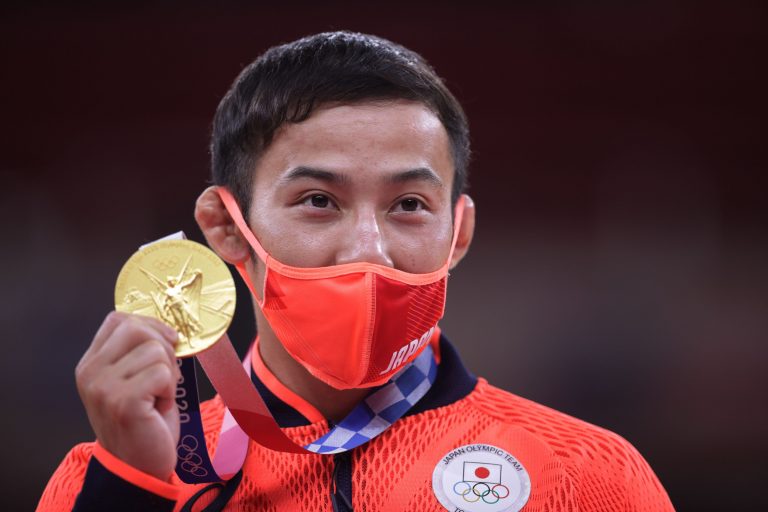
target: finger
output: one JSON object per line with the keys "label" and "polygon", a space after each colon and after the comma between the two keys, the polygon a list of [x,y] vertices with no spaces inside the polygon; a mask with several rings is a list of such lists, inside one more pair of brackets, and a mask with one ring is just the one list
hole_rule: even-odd
{"label": "finger", "polygon": [[112,311],[106,317],[96,334],[87,352],[98,352],[103,346],[118,327],[127,321],[136,321],[141,322],[153,327],[167,340],[175,343],[178,339],[178,335],[176,331],[165,323],[154,318],[140,315],[129,314],[124,312]]}
{"label": "finger", "polygon": [[107,342],[102,347],[96,356],[101,363],[110,365],[114,364],[137,346],[149,340],[157,340],[164,346],[170,357],[174,356],[174,348],[175,341],[171,342],[158,331],[153,324],[148,323],[143,319],[135,317],[125,319],[114,331]]}
{"label": "finger", "polygon": [[133,390],[136,396],[152,397],[156,400],[167,400],[171,399],[175,400],[176,386],[176,381],[170,368],[164,363],[156,363],[138,372],[125,382],[126,387]]}
{"label": "finger", "polygon": [[168,397],[158,397],[155,403],[155,407],[161,415],[165,415],[169,418],[173,417],[173,415],[168,413],[175,412],[177,416],[179,412],[175,396],[175,389],[174,391],[174,396]]}
{"label": "finger", "polygon": [[129,379],[141,371],[148,367],[158,363],[163,363],[169,365],[177,381],[180,374],[173,351],[166,342],[153,339],[143,342],[117,361],[115,363],[110,370],[115,376],[125,379]]}
{"label": "finger", "polygon": [[120,324],[128,315],[125,313],[115,311],[111,311],[105,318],[94,337],[90,346],[86,353],[98,351],[103,345],[109,337]]}
{"label": "finger", "polygon": [[[157,363],[145,368],[129,379],[119,381],[119,385],[114,387],[107,400],[103,400],[102,420],[105,415],[118,425],[128,425],[140,418],[145,418],[154,411],[158,400],[167,400],[175,395],[175,383],[170,368],[164,363]],[[113,386],[117,381],[113,379]]]}
{"label": "finger", "polygon": [[175,343],[178,339],[178,334],[175,329],[164,322],[156,318],[148,316],[140,315],[132,315],[134,316],[142,321],[146,322],[154,328],[163,334],[163,337],[169,341]]}

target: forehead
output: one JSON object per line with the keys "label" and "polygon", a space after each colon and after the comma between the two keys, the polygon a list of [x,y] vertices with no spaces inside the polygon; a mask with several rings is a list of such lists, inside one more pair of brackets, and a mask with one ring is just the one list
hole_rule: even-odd
{"label": "forehead", "polygon": [[434,113],[421,103],[401,100],[345,104],[330,104],[316,109],[306,121],[283,125],[276,133],[271,144],[259,160],[255,177],[256,183],[279,179],[280,175],[298,166],[311,166],[348,174],[351,179],[372,177],[372,175],[425,167],[433,170],[449,188],[453,178],[453,166],[448,135],[442,123]]}

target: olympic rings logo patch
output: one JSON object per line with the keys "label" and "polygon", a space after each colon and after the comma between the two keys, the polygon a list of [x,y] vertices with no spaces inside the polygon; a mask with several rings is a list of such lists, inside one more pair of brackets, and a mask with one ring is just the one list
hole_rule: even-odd
{"label": "olympic rings logo patch", "polygon": [[497,446],[481,443],[459,446],[446,453],[436,464],[432,477],[432,488],[436,498],[445,509],[451,512],[520,512],[529,500],[531,487],[530,477],[525,467],[512,454]]}
{"label": "olympic rings logo patch", "polygon": [[453,492],[462,497],[467,503],[474,503],[480,500],[488,504],[494,504],[509,496],[510,492],[508,487],[499,483],[492,486],[484,482],[472,482],[460,481],[453,485]]}
{"label": "olympic rings logo patch", "polygon": [[208,470],[203,465],[203,459],[196,451],[199,445],[198,441],[192,434],[186,434],[179,442],[177,446],[178,465],[180,469],[196,477],[204,477],[208,475]]}
{"label": "olympic rings logo patch", "polygon": [[463,464],[463,480],[456,482],[453,486],[453,492],[463,498],[463,500],[469,503],[474,503],[480,500],[488,504],[494,504],[509,496],[510,492],[509,488],[501,483],[502,469],[502,464],[464,461]]}

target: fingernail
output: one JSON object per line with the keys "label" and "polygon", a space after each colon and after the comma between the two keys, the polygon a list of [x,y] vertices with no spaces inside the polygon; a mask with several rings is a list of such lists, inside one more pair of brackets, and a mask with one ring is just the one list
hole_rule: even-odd
{"label": "fingernail", "polygon": [[178,339],[178,334],[176,330],[169,326],[165,324],[163,324],[163,333],[167,340],[172,342],[176,342]]}

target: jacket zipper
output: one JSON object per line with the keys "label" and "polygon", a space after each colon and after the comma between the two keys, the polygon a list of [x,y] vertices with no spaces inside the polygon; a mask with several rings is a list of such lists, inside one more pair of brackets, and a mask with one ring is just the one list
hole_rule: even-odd
{"label": "jacket zipper", "polygon": [[352,499],[352,451],[347,451],[333,455],[333,471],[331,493],[331,501],[334,512],[353,512]]}

